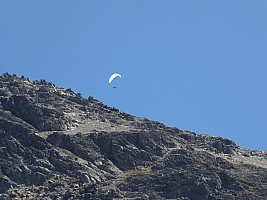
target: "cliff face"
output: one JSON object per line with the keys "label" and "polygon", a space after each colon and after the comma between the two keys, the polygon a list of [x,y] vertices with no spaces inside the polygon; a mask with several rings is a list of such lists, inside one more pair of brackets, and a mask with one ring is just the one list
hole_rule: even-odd
{"label": "cliff face", "polygon": [[113,199],[208,199],[267,199],[267,153],[240,148],[233,142],[227,139],[198,134],[169,127],[161,123],[133,116],[107,106],[91,97],[85,99],[68,89],[59,88],[54,85],[43,80],[39,81],[32,81],[23,77],[18,77],[5,73],[0,79],[0,198],[5,199]]}

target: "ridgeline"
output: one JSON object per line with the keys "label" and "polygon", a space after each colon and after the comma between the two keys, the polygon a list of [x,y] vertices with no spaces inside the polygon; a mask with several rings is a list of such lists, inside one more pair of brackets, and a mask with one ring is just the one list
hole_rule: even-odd
{"label": "ridgeline", "polygon": [[30,79],[5,73],[0,78],[0,199],[156,199],[211,200],[244,200],[267,200],[267,153],[263,151],[258,151],[241,148],[232,141],[224,138],[210,136],[166,126],[161,123],[143,118],[139,118],[107,106],[92,97],[86,99],[69,89],[58,88],[54,84],[44,80],[32,81]]}

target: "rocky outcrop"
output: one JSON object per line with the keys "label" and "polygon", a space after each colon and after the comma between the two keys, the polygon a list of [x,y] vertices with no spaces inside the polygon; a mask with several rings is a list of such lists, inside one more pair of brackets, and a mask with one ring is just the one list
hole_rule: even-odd
{"label": "rocky outcrop", "polygon": [[70,124],[70,119],[66,118],[63,112],[56,110],[58,109],[46,107],[45,105],[39,105],[29,98],[25,97],[27,96],[23,96],[11,95],[7,100],[3,102],[3,108],[6,110],[11,111],[12,114],[22,119],[40,131],[66,130]]}
{"label": "rocky outcrop", "polygon": [[6,73],[0,77],[0,199],[144,199],[195,199],[199,200],[236,199],[267,199],[267,152],[250,150],[239,147],[232,141],[222,138],[208,136],[165,126],[164,124],[143,118],[139,118],[109,107],[91,97],[85,99],[79,94],[74,93],[70,88],[66,90],[44,80],[36,81]]}

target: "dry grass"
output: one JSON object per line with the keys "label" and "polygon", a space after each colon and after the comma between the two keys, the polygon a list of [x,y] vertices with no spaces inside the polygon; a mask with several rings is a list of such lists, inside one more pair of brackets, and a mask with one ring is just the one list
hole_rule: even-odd
{"label": "dry grass", "polygon": [[125,173],[126,176],[135,176],[144,174],[148,174],[148,173],[152,172],[152,167],[151,166],[141,169],[139,169],[131,170]]}

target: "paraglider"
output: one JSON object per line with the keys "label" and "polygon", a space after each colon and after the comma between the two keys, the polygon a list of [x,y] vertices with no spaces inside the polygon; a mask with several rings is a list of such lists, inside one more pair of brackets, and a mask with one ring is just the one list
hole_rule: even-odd
{"label": "paraglider", "polygon": [[[109,81],[109,84],[113,85],[113,89],[116,89],[116,85],[113,84],[115,83],[112,83],[115,78],[120,77],[121,79],[121,75],[117,73],[115,73],[111,75],[108,81]],[[115,80],[115,82],[116,82],[116,81]]]}
{"label": "paraglider", "polygon": [[117,73],[115,73],[111,75],[109,79],[109,83],[110,83],[117,77],[121,77],[121,75]]}

